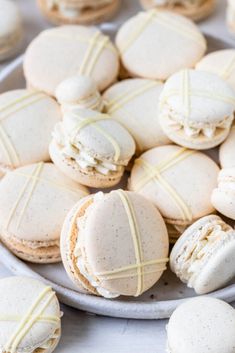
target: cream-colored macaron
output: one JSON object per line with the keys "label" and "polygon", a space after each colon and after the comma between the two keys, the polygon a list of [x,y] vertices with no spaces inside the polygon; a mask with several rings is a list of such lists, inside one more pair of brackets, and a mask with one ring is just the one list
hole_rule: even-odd
{"label": "cream-colored macaron", "polygon": [[159,113],[160,123],[166,135],[174,142],[185,147],[196,149],[208,149],[216,146],[225,140],[228,135],[234,118],[235,102],[235,91],[223,80],[215,74],[202,71],[192,70],[183,70],[173,75],[168,79],[160,96]]}
{"label": "cream-colored macaron", "polygon": [[81,109],[90,109],[98,111],[102,111],[104,106],[103,100],[100,94],[94,81],[89,77],[76,75],[65,80],[60,83],[56,89],[56,95],[55,93],[56,98],[61,105],[64,113],[71,111],[75,112]]}
{"label": "cream-colored macaron", "polygon": [[214,189],[212,194],[211,201],[216,210],[220,212],[222,214],[234,220],[235,220],[235,167],[230,167],[232,168],[225,168],[220,171],[218,178],[218,186]]}
{"label": "cream-colored macaron", "polygon": [[227,4],[226,17],[227,26],[230,32],[233,34],[235,33],[235,7],[234,0],[227,0]]}
{"label": "cream-colored macaron", "polygon": [[120,190],[116,190],[108,194],[98,193],[82,200],[71,210],[66,219],[63,227],[61,241],[61,249],[62,259],[67,273],[80,290],[110,298],[121,296],[138,296],[150,288],[158,281],[166,267],[168,252],[168,237],[166,227],[160,213],[149,201],[137,194]]}
{"label": "cream-colored macaron", "polygon": [[167,328],[167,334],[168,338],[167,345],[167,353],[234,353],[235,341],[234,331],[235,323],[235,312],[232,306],[220,300],[206,296],[187,300],[186,302],[182,304],[175,310],[170,319]]}
{"label": "cream-colored macaron", "polygon": [[100,32],[98,28],[94,27],[76,26],[69,25],[45,30],[38,35],[31,43],[26,51],[24,62],[24,72],[28,85],[33,88],[44,91],[51,95],[55,95],[56,87],[64,80],[74,75],[83,75],[92,77],[96,83],[99,90],[103,90],[115,81],[119,71],[119,60],[117,50],[111,42],[109,38]]}
{"label": "cream-colored macaron", "polygon": [[19,257],[30,262],[43,263],[51,263],[60,261],[60,256],[59,241],[61,228],[65,217],[70,208],[79,200],[88,194],[88,190],[84,187],[74,182],[65,176],[51,163],[38,163],[19,168],[6,174],[1,181],[0,186],[0,237],[2,242],[15,254]]}
{"label": "cream-colored macaron", "polygon": [[222,143],[219,149],[219,156],[220,164],[222,168],[230,168],[235,167],[235,125],[232,126],[232,127],[229,135],[223,144]]}
{"label": "cream-colored macaron", "polygon": [[100,188],[107,188],[115,185],[120,181],[125,169],[135,152],[135,143],[132,137],[126,129],[108,115],[88,109],[82,109],[76,112],[69,112],[65,114],[62,122],[57,124],[53,133],[53,139],[49,148],[51,158],[60,170],[72,179],[84,185]]}
{"label": "cream-colored macaron", "polygon": [[229,83],[231,87],[235,90],[235,49],[223,49],[225,50],[221,50],[210,53],[204,57],[203,56],[202,60],[197,63],[196,68],[198,70],[205,71],[217,74],[218,75],[228,83]]}
{"label": "cream-colored macaron", "polygon": [[112,86],[104,93],[103,98],[105,105],[105,112],[111,116],[114,119],[122,124],[131,134],[135,140],[137,148],[137,154],[141,153],[153,147],[170,143],[170,141],[163,132],[158,120],[158,100],[164,84],[159,81],[144,79],[128,79],[117,83]]}
{"label": "cream-colored macaron", "polygon": [[206,294],[220,288],[230,281],[235,275],[235,230],[227,224],[218,216],[214,215],[210,215],[200,219],[188,228],[178,240],[172,250],[170,257],[170,265],[172,270],[182,281],[195,290],[197,294]]}
{"label": "cream-colored macaron", "polygon": [[49,161],[50,159],[48,148],[51,139],[51,135],[54,127],[61,119],[61,113],[59,107],[55,100],[41,92],[37,91],[33,92],[25,89],[20,89],[6,92],[0,95],[0,173],[3,174],[8,170],[34,163],[44,161]]}
{"label": "cream-colored macaron", "polygon": [[153,8],[157,8],[157,9],[174,11],[175,12],[188,17],[195,21],[201,20],[207,17],[214,11],[216,2],[213,0],[140,0],[143,7],[147,10]]}
{"label": "cream-colored macaron", "polygon": [[38,5],[42,12],[46,17],[49,21],[55,24],[77,24],[88,25],[95,24],[106,21],[113,17],[119,8],[120,4],[120,0],[38,0]]}
{"label": "cream-colored macaron", "polygon": [[121,56],[121,60],[124,67],[132,76],[153,79],[165,80],[174,73],[181,69],[194,67],[197,62],[202,58],[206,50],[206,40],[192,21],[174,13],[155,10],[151,10],[146,12],[142,12],[131,18],[127,22],[122,25],[117,34],[116,40],[116,44]]}
{"label": "cream-colored macaron", "polygon": [[52,288],[37,280],[25,277],[8,277],[0,279],[0,291],[1,295],[0,306],[0,342],[1,352],[22,353],[22,352],[29,353],[37,352],[52,353],[58,344],[61,334],[61,315],[59,303],[55,293]]}
{"label": "cream-colored macaron", "polygon": [[11,0],[0,0],[0,12],[1,16],[0,25],[0,61],[5,60],[10,58],[18,52],[21,48],[23,36],[23,28],[21,15],[18,7],[17,3]]}
{"label": "cream-colored macaron", "polygon": [[219,172],[219,168],[214,161],[203,153],[173,145],[167,145],[154,148],[146,152],[136,159],[130,177],[128,186],[129,190],[137,192],[151,201],[156,205],[166,222],[178,226],[184,226],[190,224],[199,218],[214,212],[214,209],[211,203],[211,194],[217,183],[217,177]]}

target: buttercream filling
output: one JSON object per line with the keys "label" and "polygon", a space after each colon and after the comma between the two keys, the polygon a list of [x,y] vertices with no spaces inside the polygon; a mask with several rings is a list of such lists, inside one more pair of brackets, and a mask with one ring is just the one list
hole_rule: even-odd
{"label": "buttercream filling", "polygon": [[[77,6],[70,5],[72,4],[67,4],[58,0],[47,0],[47,6],[49,10],[55,9],[59,11],[62,15],[68,18],[75,18],[80,15],[85,11],[88,9],[95,9],[98,7],[97,4],[94,3],[94,5],[89,4],[89,6],[88,6],[85,4],[84,3],[79,6],[79,4],[75,5]],[[99,5],[100,7],[105,5],[111,2],[111,0],[103,0]]]}
{"label": "buttercream filling", "polygon": [[206,0],[154,0],[154,4],[160,6],[172,6],[179,5],[188,8],[193,7],[197,7],[201,5]]}
{"label": "buttercream filling", "polygon": [[177,276],[191,288],[195,287],[194,286],[194,282],[197,276],[201,271],[206,261],[220,249],[221,249],[221,245],[229,242],[234,239],[234,232],[229,225],[223,222],[213,221],[197,230],[194,236],[195,240],[189,240],[183,248],[181,253],[178,256],[176,260],[176,272]]}
{"label": "buttercream filling", "polygon": [[100,295],[106,298],[115,298],[120,295],[116,293],[113,293],[102,287],[100,282],[97,277],[93,274],[87,258],[84,243],[86,224],[87,219],[93,208],[94,202],[99,200],[103,198],[104,194],[100,192],[94,195],[94,199],[92,204],[88,206],[83,216],[77,218],[77,223],[78,233],[76,246],[74,251],[74,255],[76,259],[76,263],[77,267],[82,275],[86,278],[93,288],[95,288]]}
{"label": "buttercream filling", "polygon": [[9,236],[9,241],[11,241],[15,243],[18,243],[27,247],[28,248],[33,249],[44,248],[53,247],[55,246],[59,248],[60,246],[60,242],[59,240],[43,241],[33,241],[20,239],[13,236],[11,236],[10,238]]}
{"label": "buttercream filling", "polygon": [[79,146],[69,134],[64,131],[63,127],[63,123],[58,123],[55,127],[53,134],[53,137],[56,142],[61,148],[61,153],[67,158],[76,162],[79,167],[83,170],[90,171],[95,171],[103,175],[108,175],[124,171],[124,166],[113,162],[105,161],[95,158],[87,151]]}
{"label": "buttercream filling", "polygon": [[219,129],[229,129],[232,123],[234,118],[233,114],[229,116],[222,119],[215,124],[209,123],[201,122],[192,123],[188,118],[184,118],[174,111],[166,102],[162,110],[162,119],[164,120],[168,119],[168,126],[177,131],[182,130],[187,137],[196,138],[202,135],[208,138],[211,138],[215,136]]}
{"label": "buttercream filling", "polygon": [[99,92],[95,92],[95,93],[90,95],[90,96],[73,103],[71,102],[66,103],[66,102],[61,101],[63,114],[64,113],[68,113],[71,112],[76,114],[77,113],[82,109],[90,109],[102,112],[104,105],[104,103]]}

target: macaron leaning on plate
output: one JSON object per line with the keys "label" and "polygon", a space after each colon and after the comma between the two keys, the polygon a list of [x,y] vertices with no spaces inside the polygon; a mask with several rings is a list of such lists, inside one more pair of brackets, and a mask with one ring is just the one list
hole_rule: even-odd
{"label": "macaron leaning on plate", "polygon": [[105,106],[103,110],[115,120],[122,124],[131,134],[135,140],[137,148],[137,155],[153,147],[170,143],[170,141],[163,132],[158,120],[158,102],[159,96],[163,88],[163,83],[159,81],[143,79],[128,79],[114,84],[104,92],[103,98]]}
{"label": "macaron leaning on plate", "polygon": [[128,296],[139,296],[157,282],[165,269],[168,261],[168,237],[166,227],[160,213],[149,201],[137,194],[120,190],[117,190],[107,194],[99,193],[91,195],[77,203],[67,216],[62,230],[61,243],[61,250],[63,262],[68,275],[76,285],[80,291],[86,291],[91,294],[99,295],[109,298],[117,297],[121,295]]}
{"label": "macaron leaning on plate", "polygon": [[24,277],[9,277],[0,279],[0,290],[1,294],[0,309],[0,344],[2,352],[13,352],[18,353],[23,352],[27,353],[36,352],[52,353],[56,347],[60,339],[61,333],[61,315],[59,303],[55,293],[51,288],[35,279]]}
{"label": "macaron leaning on plate", "polygon": [[160,96],[159,113],[159,119],[163,130],[168,137],[174,142],[182,146],[199,150],[208,149],[217,146],[225,140],[229,133],[234,118],[235,102],[235,92],[225,81],[215,74],[202,71],[190,70],[183,70],[173,75],[168,79]]}
{"label": "macaron leaning on plate", "polygon": [[62,122],[56,125],[53,135],[53,139],[49,148],[51,158],[61,171],[74,180],[90,187],[105,188],[116,185],[120,180],[128,163],[135,152],[135,143],[132,137],[126,129],[108,115],[89,109],[82,109],[75,112],[70,111],[65,114]]}
{"label": "macaron leaning on plate", "polygon": [[24,62],[24,72],[28,86],[43,91],[54,97],[56,88],[62,81],[74,75],[83,75],[92,77],[96,83],[99,90],[103,90],[116,80],[119,70],[119,61],[118,52],[107,36],[100,32],[98,28],[92,27],[69,25],[45,30],[38,35],[31,43],[26,51]]}
{"label": "macaron leaning on plate", "polygon": [[141,12],[124,23],[119,30],[116,37],[116,44],[121,56],[121,61],[123,66],[131,76],[153,79],[165,80],[174,73],[184,68],[192,68],[204,55],[207,47],[205,39],[195,24],[190,20],[180,15],[165,11],[152,10],[145,12]]}
{"label": "macaron leaning on plate", "polygon": [[0,173],[3,174],[8,170],[14,169],[25,165],[44,161],[46,162],[50,160],[48,148],[51,139],[51,135],[54,127],[61,119],[61,114],[59,106],[55,100],[41,92],[37,91],[31,91],[24,89],[19,89],[0,94]]}
{"label": "macaron leaning on plate", "polygon": [[85,187],[74,182],[65,176],[51,163],[38,163],[22,167],[6,174],[1,181],[0,186],[0,237],[2,242],[18,257],[27,261],[38,263],[51,263],[61,261],[59,245],[61,228],[65,217],[70,208],[79,200],[88,194],[88,190]]}
{"label": "macaron leaning on plate", "polygon": [[17,3],[10,0],[0,0],[0,12],[1,16],[0,27],[0,61],[5,60],[10,58],[18,52],[21,48],[23,37],[23,28],[21,16]]}
{"label": "macaron leaning on plate", "polygon": [[234,331],[235,323],[235,312],[233,307],[223,301],[214,298],[206,297],[199,297],[197,298],[189,299],[175,310],[170,319],[167,328],[167,335],[168,339],[167,344],[167,352],[172,353],[206,353],[210,352],[217,353],[234,353],[235,341]]}
{"label": "macaron leaning on plate", "polygon": [[235,276],[235,230],[227,224],[218,216],[214,215],[210,215],[200,219],[188,228],[179,239],[174,246],[170,256],[170,265],[172,270],[182,281],[195,290],[197,294],[206,294],[224,286]]}

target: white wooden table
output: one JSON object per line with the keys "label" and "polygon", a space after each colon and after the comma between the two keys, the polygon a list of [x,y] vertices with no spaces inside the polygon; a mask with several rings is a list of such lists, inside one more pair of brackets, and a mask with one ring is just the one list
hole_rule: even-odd
{"label": "white wooden table", "polygon": [[[116,319],[101,317],[77,311],[67,307],[63,306],[64,315],[63,320],[63,332],[61,341],[56,351],[58,353],[75,353],[79,352],[88,353],[164,353],[166,336],[165,329],[166,321],[143,321]],[[40,31],[50,25],[41,17],[36,8],[34,0],[15,0],[21,7],[24,19],[26,34],[26,40],[25,45]],[[209,34],[228,40],[233,41],[235,46],[235,39],[227,31],[225,24],[225,0],[218,0],[218,8],[215,14],[210,18],[200,24],[201,29]],[[114,22],[121,23],[125,17],[127,17],[139,10],[138,0],[123,0],[123,7],[121,12],[115,17]],[[11,275],[0,263],[0,278]],[[0,70],[4,67],[6,63],[0,65]]]}

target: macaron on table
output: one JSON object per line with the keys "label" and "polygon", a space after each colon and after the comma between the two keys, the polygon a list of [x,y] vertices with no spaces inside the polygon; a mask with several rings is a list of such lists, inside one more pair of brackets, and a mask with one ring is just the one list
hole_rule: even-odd
{"label": "macaron on table", "polygon": [[[38,34],[29,45],[24,56],[16,58],[0,75],[0,112],[2,119],[0,130],[0,257],[5,266],[19,278],[32,277],[48,286],[41,290],[50,296],[50,290],[55,291],[61,303],[92,313],[126,319],[168,319],[175,310],[168,327],[168,351],[173,353],[177,352],[179,334],[184,341],[184,327],[190,318],[187,308],[182,311],[185,322],[177,321],[177,310],[195,299],[195,310],[200,317],[200,303],[196,306],[198,294],[215,298],[208,301],[208,331],[213,327],[213,306],[224,315],[231,315],[230,323],[234,318],[231,307],[220,300],[230,303],[235,300],[234,211],[235,204],[234,123],[235,99],[233,70],[234,52],[233,44],[204,34],[191,19],[165,9],[152,8],[135,15],[119,24],[111,23],[90,27],[75,24],[49,28]],[[51,336],[43,336],[43,346],[35,341],[35,348],[53,352],[60,337],[60,313],[54,311],[51,319],[32,314],[32,319],[51,322]],[[3,347],[13,350],[29,331],[13,335]],[[190,330],[185,335],[188,344],[185,349],[191,353],[192,345],[201,349],[200,342],[194,342]],[[43,293],[31,304],[36,308]],[[224,353],[232,353],[233,341]],[[162,37],[168,42],[168,46],[163,46]],[[9,280],[9,288],[16,285]],[[13,312],[11,320],[18,320]],[[8,332],[10,325],[3,328]]]}

